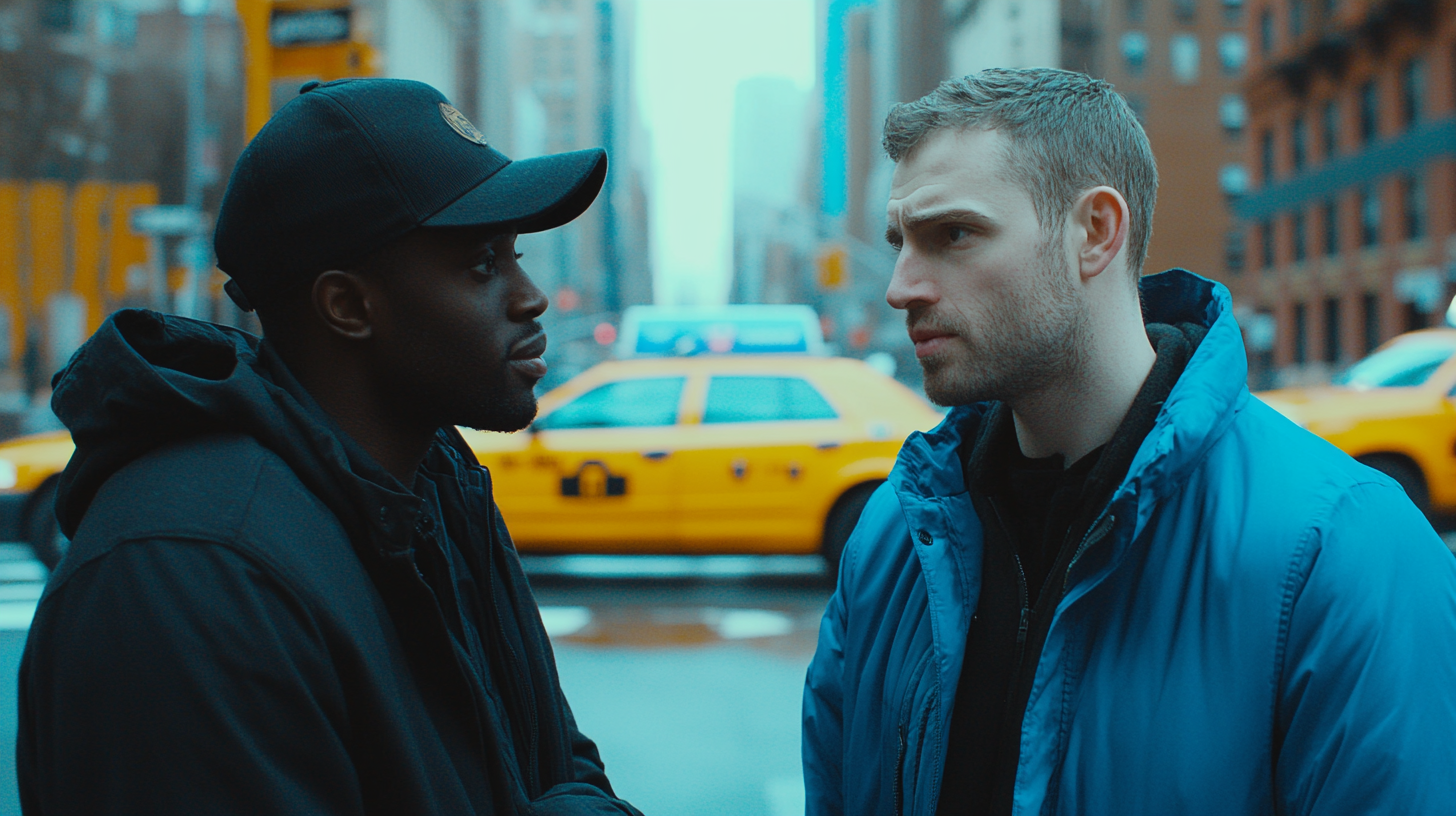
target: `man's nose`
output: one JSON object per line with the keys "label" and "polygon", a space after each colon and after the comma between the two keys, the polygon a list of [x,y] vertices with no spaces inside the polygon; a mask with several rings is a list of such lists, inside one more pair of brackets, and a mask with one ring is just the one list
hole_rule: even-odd
{"label": "man's nose", "polygon": [[523,322],[537,319],[548,309],[549,300],[542,290],[525,274],[521,274],[511,300],[509,318],[514,322]]}
{"label": "man's nose", "polygon": [[897,257],[895,268],[886,295],[886,302],[895,309],[904,310],[917,306],[933,304],[938,298],[933,283],[925,273],[919,258],[907,245]]}

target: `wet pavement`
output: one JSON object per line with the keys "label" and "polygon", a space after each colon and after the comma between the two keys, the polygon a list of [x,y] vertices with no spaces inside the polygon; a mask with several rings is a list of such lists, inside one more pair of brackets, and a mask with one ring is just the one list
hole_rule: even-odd
{"label": "wet pavement", "polygon": [[804,674],[815,647],[818,623],[829,594],[816,559],[619,559],[615,563],[583,558],[527,564],[547,628],[551,632],[562,684],[583,732],[597,741],[616,791],[648,814],[802,815],[804,803],[799,748],[800,704]]}

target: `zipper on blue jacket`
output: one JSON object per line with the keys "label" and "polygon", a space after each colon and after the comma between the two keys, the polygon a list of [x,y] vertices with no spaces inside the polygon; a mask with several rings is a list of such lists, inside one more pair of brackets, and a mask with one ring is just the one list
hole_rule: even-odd
{"label": "zipper on blue jacket", "polygon": [[907,724],[902,721],[898,728],[898,748],[892,786],[892,793],[894,804],[894,816],[903,816],[903,768],[907,745]]}

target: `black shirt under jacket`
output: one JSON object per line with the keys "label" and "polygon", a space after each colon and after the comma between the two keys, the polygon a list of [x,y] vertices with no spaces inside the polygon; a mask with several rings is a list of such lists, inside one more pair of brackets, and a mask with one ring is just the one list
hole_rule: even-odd
{"label": "black shirt under jacket", "polygon": [[966,651],[956,692],[937,814],[941,816],[999,816],[1010,813],[1020,746],[1021,725],[1048,626],[1063,593],[1066,573],[1083,540],[1105,534],[1108,524],[1100,518],[1167,397],[1206,330],[1192,324],[1146,326],[1157,359],[1111,441],[1064,469],[1062,455],[1031,460],[1020,453],[1010,408],[1000,403],[993,406],[977,437],[962,448],[967,488],[984,531],[981,587],[977,608],[968,629]]}

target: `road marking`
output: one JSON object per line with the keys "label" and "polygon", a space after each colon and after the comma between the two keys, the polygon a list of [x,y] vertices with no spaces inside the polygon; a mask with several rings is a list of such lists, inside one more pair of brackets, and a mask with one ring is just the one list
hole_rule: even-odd
{"label": "road marking", "polygon": [[771,816],[803,816],[806,806],[806,796],[802,778],[794,776],[784,776],[768,780],[763,787]]}
{"label": "road marking", "polygon": [[35,600],[29,601],[20,601],[0,602],[0,630],[28,630],[38,604]]}
{"label": "road marking", "polygon": [[622,578],[675,577],[734,577],[760,575],[823,575],[823,559],[817,555],[795,556],[651,556],[585,555],[560,556],[544,555],[521,555],[522,564],[529,575],[582,576]]}
{"label": "road marking", "polygon": [[755,609],[711,609],[704,612],[707,622],[716,629],[723,639],[738,639],[783,636],[793,631],[793,620],[787,615],[774,611]]}
{"label": "road marking", "polygon": [[0,584],[0,602],[17,601],[34,601],[39,599],[44,589],[44,584],[37,582],[26,582],[28,583]]}
{"label": "road marking", "polygon": [[554,606],[544,606],[539,609],[543,624],[549,637],[565,637],[574,634],[587,626],[591,621],[591,611],[585,607],[575,606],[568,607]]}
{"label": "road marking", "polygon": [[38,561],[31,560],[29,561],[18,561],[0,562],[0,582],[20,582],[33,581],[44,582],[47,577],[47,572],[44,566]]}

